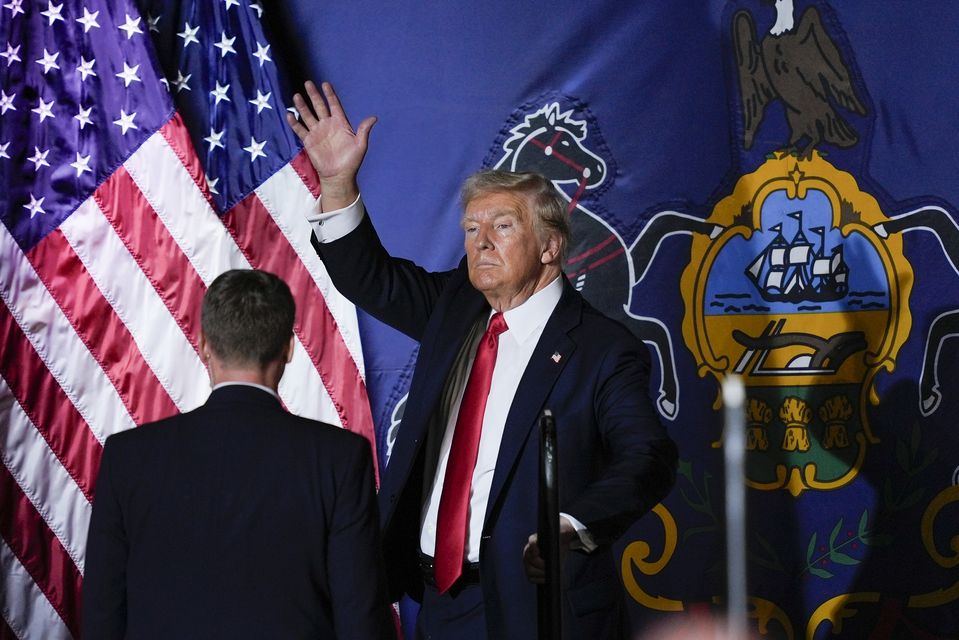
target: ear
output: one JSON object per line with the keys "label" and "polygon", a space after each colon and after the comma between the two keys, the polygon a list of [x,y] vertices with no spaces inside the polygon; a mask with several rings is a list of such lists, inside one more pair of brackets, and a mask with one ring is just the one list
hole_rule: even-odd
{"label": "ear", "polygon": [[213,359],[209,343],[201,328],[198,341],[199,352],[201,355],[201,360],[207,371],[211,385],[216,385],[216,379],[215,368],[216,364]]}
{"label": "ear", "polygon": [[293,357],[295,336],[291,336],[286,348],[284,355],[283,353],[284,361],[287,363],[291,362]]}
{"label": "ear", "polygon": [[199,335],[198,345],[200,354],[202,359],[205,364],[209,364],[210,356],[209,345],[204,333],[203,333],[202,328]]}
{"label": "ear", "polygon": [[541,254],[541,264],[552,264],[558,262],[560,254],[560,240],[558,235],[554,233],[547,234],[546,242]]}

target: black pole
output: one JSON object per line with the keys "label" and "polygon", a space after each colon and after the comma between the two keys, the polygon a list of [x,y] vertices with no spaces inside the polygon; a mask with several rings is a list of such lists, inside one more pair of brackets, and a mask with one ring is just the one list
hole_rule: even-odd
{"label": "black pole", "polygon": [[555,421],[550,410],[545,409],[540,420],[541,443],[540,452],[539,515],[538,542],[541,555],[545,562],[545,583],[538,588],[539,640],[560,640],[562,623],[561,604],[561,581],[559,525],[558,468],[558,456]]}

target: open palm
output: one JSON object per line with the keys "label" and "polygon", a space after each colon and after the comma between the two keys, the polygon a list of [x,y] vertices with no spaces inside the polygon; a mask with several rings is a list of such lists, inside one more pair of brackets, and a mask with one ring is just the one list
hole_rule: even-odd
{"label": "open palm", "polygon": [[376,119],[371,117],[362,121],[355,133],[331,85],[324,82],[322,95],[312,82],[307,82],[305,86],[310,104],[299,94],[294,95],[294,105],[300,116],[299,121],[290,114],[287,120],[303,144],[322,183],[333,181],[340,183],[354,182],[367,150],[369,133]]}

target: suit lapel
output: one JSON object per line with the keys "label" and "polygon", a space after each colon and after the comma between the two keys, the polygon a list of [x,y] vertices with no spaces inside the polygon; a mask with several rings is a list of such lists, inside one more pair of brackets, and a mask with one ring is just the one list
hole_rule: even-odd
{"label": "suit lapel", "polygon": [[416,371],[420,377],[413,379],[408,398],[415,398],[415,404],[407,403],[402,420],[403,437],[397,439],[391,461],[404,461],[406,468],[396,478],[401,486],[405,484],[411,468],[427,438],[427,432],[436,411],[452,367],[460,350],[462,342],[469,333],[478,316],[490,308],[484,298],[468,282],[434,317],[435,326],[427,329],[424,336],[435,336],[434,340],[425,340],[421,344]]}
{"label": "suit lapel", "polygon": [[427,357],[422,366],[422,370],[430,372],[430,379],[423,381],[428,387],[430,406],[442,391],[464,340],[470,333],[474,323],[481,314],[489,312],[489,307],[484,298],[470,286],[464,290],[464,295],[456,297],[438,322],[435,334],[437,338],[434,344],[430,344],[426,352],[421,351],[420,357]]}
{"label": "suit lapel", "polygon": [[507,419],[497,459],[484,521],[489,522],[489,517],[517,463],[519,455],[534,429],[542,410],[548,407],[544,405],[556,381],[569,362],[576,346],[567,333],[580,322],[582,310],[581,300],[568,282],[564,280],[564,292],[557,306],[546,325],[517,388]]}

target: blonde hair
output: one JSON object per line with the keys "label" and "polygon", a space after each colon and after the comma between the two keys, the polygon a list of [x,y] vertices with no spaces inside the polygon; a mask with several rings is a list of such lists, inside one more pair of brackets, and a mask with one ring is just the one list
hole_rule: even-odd
{"label": "blonde hair", "polygon": [[461,190],[461,205],[464,210],[476,198],[493,193],[507,193],[526,196],[531,203],[534,227],[540,236],[551,233],[559,237],[561,262],[565,262],[571,235],[570,225],[566,209],[567,204],[558,191],[546,177],[536,173],[522,173],[497,170],[484,170],[474,174],[467,179]]}

